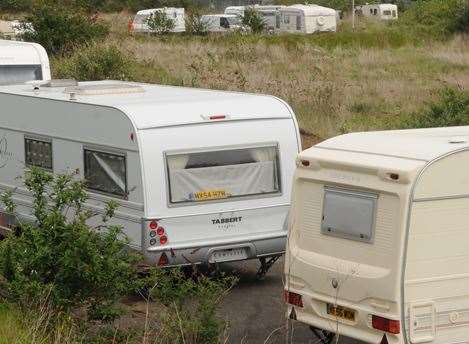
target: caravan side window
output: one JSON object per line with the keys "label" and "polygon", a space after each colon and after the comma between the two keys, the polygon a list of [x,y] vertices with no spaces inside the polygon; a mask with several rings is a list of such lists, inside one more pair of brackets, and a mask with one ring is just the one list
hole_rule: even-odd
{"label": "caravan side window", "polygon": [[326,187],[324,197],[322,226],[321,230],[323,234],[335,236],[360,241],[371,242],[373,238],[376,216],[376,212],[378,196],[377,194],[339,188],[330,187]]}
{"label": "caravan side window", "polygon": [[126,158],[124,154],[117,154],[86,149],[84,151],[84,171],[86,183],[89,189],[125,198],[127,194],[127,177]]}
{"label": "caravan side window", "polygon": [[26,166],[31,167],[38,167],[43,168],[49,170],[53,169],[52,145],[52,141],[49,140],[37,139],[25,137],[25,160]]}

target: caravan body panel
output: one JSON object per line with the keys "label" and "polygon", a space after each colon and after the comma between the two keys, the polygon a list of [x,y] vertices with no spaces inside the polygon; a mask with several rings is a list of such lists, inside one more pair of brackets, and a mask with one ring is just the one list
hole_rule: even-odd
{"label": "caravan body panel", "polygon": [[337,28],[337,14],[335,10],[317,5],[292,5],[279,9],[276,25],[276,31],[279,32],[298,33],[311,34],[317,32],[335,32]]}

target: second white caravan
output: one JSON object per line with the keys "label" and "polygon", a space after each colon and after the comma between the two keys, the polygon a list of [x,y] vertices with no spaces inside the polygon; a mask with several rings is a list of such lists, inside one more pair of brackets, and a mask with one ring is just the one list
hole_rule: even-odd
{"label": "second white caravan", "polygon": [[432,344],[469,343],[469,232],[467,228],[469,221],[469,127],[446,128],[348,134],[328,140],[299,154],[294,184],[289,240],[285,267],[286,279],[286,299],[289,304],[288,316],[313,326],[318,335],[331,341],[331,332],[372,343],[407,344],[428,343]]}
{"label": "second white caravan", "polygon": [[20,83],[30,81],[51,80],[51,74],[48,55],[44,48],[40,45],[35,43],[5,40],[0,40],[0,85]]}
{"label": "second white caravan", "polygon": [[270,96],[108,81],[81,83],[77,86],[63,87],[43,86],[35,90],[29,85],[18,85],[0,88],[0,100],[3,110],[0,120],[0,190],[15,190],[14,198],[20,205],[20,213],[27,218],[31,213],[31,199],[16,177],[22,175],[24,166],[39,166],[55,173],[78,170],[87,183],[90,198],[87,206],[97,212],[104,212],[104,202],[113,199],[120,203],[115,222],[123,226],[133,248],[142,251],[148,263],[163,266],[220,262],[260,258],[265,268],[269,257],[275,257],[284,253],[286,240],[285,222],[290,205],[291,181],[295,165],[294,159],[300,148],[298,128],[293,112],[285,102]]}

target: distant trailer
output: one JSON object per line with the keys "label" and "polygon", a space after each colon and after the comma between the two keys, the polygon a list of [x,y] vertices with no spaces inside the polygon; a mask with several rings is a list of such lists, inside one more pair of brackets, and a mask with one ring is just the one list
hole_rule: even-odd
{"label": "distant trailer", "polygon": [[379,20],[398,20],[398,9],[397,5],[393,4],[368,4],[361,6],[357,6],[355,10],[357,14],[365,17],[378,19]]}
{"label": "distant trailer", "polygon": [[129,24],[129,31],[137,33],[150,33],[155,32],[148,26],[147,22],[151,17],[154,13],[159,12],[165,13],[167,17],[174,21],[175,27],[170,31],[176,33],[181,32],[185,32],[185,8],[178,8],[166,7],[164,8],[159,8],[142,10],[137,13],[134,18]]}
{"label": "distant trailer", "polygon": [[333,9],[316,5],[297,5],[289,6],[279,9],[275,28],[277,32],[300,33],[309,34],[319,32],[335,32],[337,28],[337,12]]}
{"label": "distant trailer", "polygon": [[[149,264],[163,266],[199,264],[258,259],[266,269],[284,252],[286,240],[286,221],[290,206],[290,192],[296,156],[301,148],[298,126],[292,109],[283,101],[273,96],[259,95],[113,81],[83,82],[67,86],[54,80],[38,88],[19,85],[0,87],[0,102],[2,109],[0,120],[0,191],[12,190],[22,221],[32,220],[32,198],[17,177],[22,175],[25,167],[36,166],[54,173],[79,170],[79,176],[85,179],[89,197],[85,207],[96,213],[104,213],[106,201],[113,200],[120,204],[112,223],[122,226],[132,248],[142,252]],[[9,228],[15,224],[0,207],[0,227]]]}
{"label": "distant trailer", "polygon": [[32,25],[30,23],[22,24],[19,20],[8,21],[0,20],[0,38],[11,40],[22,40],[22,34],[28,31],[33,31]]}
{"label": "distant trailer", "polygon": [[231,32],[241,30],[242,26],[241,23],[241,19],[239,16],[231,14],[211,14],[207,15],[203,15],[201,18],[202,22],[206,25],[209,32],[216,32],[220,33],[227,32]]}
{"label": "distant trailer", "polygon": [[0,40],[0,85],[11,84],[16,84],[30,81],[51,80],[51,74],[48,55],[44,48],[40,45],[35,43],[24,42],[5,40]]}
{"label": "distant trailer", "polygon": [[280,9],[286,7],[282,5],[253,5],[249,6],[230,6],[225,9],[225,14],[236,15],[243,18],[246,9],[252,9],[256,11],[263,18],[267,31],[272,31],[275,29],[276,21],[277,16]]}

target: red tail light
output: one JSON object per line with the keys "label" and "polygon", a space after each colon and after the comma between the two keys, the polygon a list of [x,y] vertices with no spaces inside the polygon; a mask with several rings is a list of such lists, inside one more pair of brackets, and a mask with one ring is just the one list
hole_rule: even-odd
{"label": "red tail light", "polygon": [[285,290],[284,293],[284,299],[286,303],[291,304],[298,307],[303,307],[302,296],[299,294]]}
{"label": "red tail light", "polygon": [[163,245],[167,243],[168,241],[168,240],[167,236],[164,235],[160,237],[160,244]]}
{"label": "red tail light", "polygon": [[150,222],[149,227],[152,230],[156,230],[158,227],[158,225],[157,221],[154,220]]}
{"label": "red tail light", "polygon": [[208,118],[211,120],[219,120],[226,119],[226,115],[213,115]]}
{"label": "red tail light", "polygon": [[157,264],[159,266],[163,266],[168,265],[169,261],[168,257],[167,257],[166,253],[163,252],[161,255]]}
{"label": "red tail light", "polygon": [[374,315],[372,317],[372,327],[375,329],[387,332],[393,334],[399,334],[400,332],[400,321],[398,320],[392,320]]}
{"label": "red tail light", "polygon": [[165,234],[165,231],[163,227],[158,227],[157,232],[158,235],[161,236]]}

